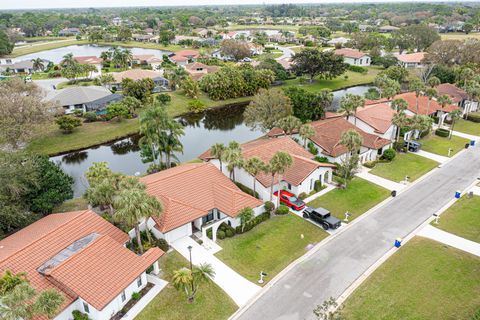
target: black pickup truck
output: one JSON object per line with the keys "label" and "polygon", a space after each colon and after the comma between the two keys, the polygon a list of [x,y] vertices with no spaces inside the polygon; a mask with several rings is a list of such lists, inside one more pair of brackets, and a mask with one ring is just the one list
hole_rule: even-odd
{"label": "black pickup truck", "polygon": [[322,208],[313,208],[307,207],[303,212],[303,218],[310,219],[320,224],[325,230],[332,229],[338,229],[341,225],[341,221],[335,217],[331,216],[330,212],[326,209]]}

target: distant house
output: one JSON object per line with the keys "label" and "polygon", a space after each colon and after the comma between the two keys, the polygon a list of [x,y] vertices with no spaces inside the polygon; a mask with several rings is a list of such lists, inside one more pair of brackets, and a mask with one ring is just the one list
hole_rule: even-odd
{"label": "distant house", "polygon": [[101,112],[111,103],[116,102],[122,99],[122,96],[117,94],[112,94],[110,90],[100,86],[77,86],[49,92],[45,100],[51,101],[61,106],[65,110],[65,114],[70,114],[78,110],[85,112],[93,111],[96,112]]}
{"label": "distant house", "polygon": [[[336,166],[328,163],[321,163],[314,160],[312,154],[304,149],[290,137],[285,137],[285,134],[279,129],[275,127],[276,134],[270,137],[278,136],[280,138],[264,138],[245,143],[241,145],[241,151],[244,161],[254,156],[259,158],[267,164],[277,151],[283,151],[288,153],[292,158],[293,162],[282,177],[282,181],[278,181],[278,176],[273,182],[273,188],[274,192],[279,190],[286,189],[297,195],[304,193],[308,194],[314,189],[316,180],[323,184],[328,183],[332,181],[332,169]],[[272,182],[271,175],[262,172],[254,177],[248,173],[242,168],[235,168],[235,180],[253,190],[253,179],[257,180],[256,189],[260,198],[264,200],[270,200],[270,190],[272,186]],[[207,162],[213,163],[217,168],[221,168],[219,160],[212,156],[209,150],[198,157]],[[223,161],[223,167],[222,172],[228,176],[230,174],[226,168],[227,164]]]}
{"label": "distant house", "polygon": [[240,225],[239,211],[247,207],[253,208],[255,217],[263,212],[263,202],[243,192],[228,178],[219,171],[214,165],[205,163],[180,165],[173,168],[143,177],[140,181],[147,185],[146,192],[160,200],[164,206],[160,217],[151,217],[147,224],[157,238],[162,238],[170,243],[182,238],[190,236],[195,233],[201,233],[204,241],[208,241],[206,231],[213,228],[212,232],[213,240],[215,241],[217,228],[223,223],[236,227]]}
{"label": "distant house", "polygon": [[399,54],[395,55],[398,60],[400,65],[405,68],[418,68],[423,66],[422,62],[425,57],[425,52],[416,52],[418,53],[403,54]]}
{"label": "distant house", "polygon": [[[33,61],[29,60],[21,60],[23,61],[18,61],[9,63],[1,64],[0,67],[0,72],[8,72],[6,71],[12,72],[16,74],[24,74],[22,73],[30,74],[34,72],[33,63]],[[44,64],[45,68],[48,63],[48,61],[44,61]]]}
{"label": "distant house", "polygon": [[115,81],[112,87],[118,89],[116,90],[121,90],[121,86],[123,79],[130,79],[135,81],[143,79],[148,78],[152,79],[155,84],[154,92],[157,92],[165,90],[168,88],[169,81],[165,78],[164,78],[162,73],[156,71],[140,69],[132,69],[121,72],[110,73],[114,78]]}
{"label": "distant house", "polygon": [[102,69],[103,59],[95,56],[76,56],[78,57],[74,57],[75,61],[76,61],[81,64],[88,64],[92,65],[96,67],[96,71],[90,76],[95,77],[101,75],[102,71]]}
{"label": "distant house", "polygon": [[193,62],[200,56],[198,51],[196,50],[184,50],[176,52],[169,57],[170,61],[178,65],[183,66],[184,66],[189,63]]}
{"label": "distant house", "polygon": [[383,26],[379,28],[379,32],[382,33],[390,33],[400,29],[400,28],[393,26]]}
{"label": "distant house", "polygon": [[153,37],[154,37],[153,35],[145,34],[134,34],[133,33],[132,38],[134,41],[143,42],[150,42]]}
{"label": "distant house", "polygon": [[[25,272],[32,287],[38,291],[52,289],[63,295],[64,301],[53,319],[60,320],[73,319],[72,311],[77,310],[87,315],[89,319],[96,320],[109,319],[121,310],[132,298],[132,293],[139,292],[149,285],[158,292],[165,286],[166,282],[158,278],[159,270],[158,259],[165,253],[157,247],[151,248],[142,255],[138,255],[126,248],[126,243],[130,241],[130,236],[114,226],[93,211],[88,210],[65,213],[50,214],[8,237],[0,241],[0,272],[11,271],[15,273]],[[141,299],[138,305],[145,305],[148,301]],[[151,274],[147,274],[148,268],[152,268]],[[46,319],[45,316],[37,319]]]}
{"label": "distant house", "polygon": [[347,48],[343,48],[334,51],[335,55],[343,56],[344,58],[344,62],[350,65],[363,66],[370,66],[371,62],[371,57],[367,54],[361,51],[354,49]]}
{"label": "distant house", "polygon": [[116,17],[112,19],[112,24],[116,26],[120,26],[122,23],[123,22],[122,18],[118,17]]}
{"label": "distant house", "polygon": [[73,36],[80,35],[81,33],[80,29],[78,28],[67,28],[60,30],[58,33],[59,36]]}
{"label": "distant house", "polygon": [[141,65],[147,65],[151,66],[153,70],[160,70],[162,65],[163,59],[160,58],[152,54],[146,54],[144,55],[133,55],[132,63],[134,64]]}
{"label": "distant house", "polygon": [[327,43],[332,46],[340,45],[342,46],[351,41],[351,39],[343,37],[336,37],[338,38],[334,38],[328,41]]}
{"label": "distant house", "polygon": [[173,44],[177,44],[177,45],[184,41],[191,41],[195,42],[197,41],[199,42],[203,39],[197,36],[190,36],[176,35],[173,41],[172,42]]}
{"label": "distant house", "polygon": [[211,66],[203,64],[198,62],[193,62],[195,63],[190,63],[184,66],[185,69],[193,79],[198,81],[199,80],[205,75],[217,72],[220,68],[221,67],[215,66]]}
{"label": "distant house", "polygon": [[437,86],[436,89],[438,93],[438,96],[447,95],[449,96],[453,103],[457,105],[461,109],[463,114],[467,114],[471,112],[475,112],[479,111],[479,103],[475,101],[470,100],[468,94],[462,89],[453,84],[448,83],[444,83]]}

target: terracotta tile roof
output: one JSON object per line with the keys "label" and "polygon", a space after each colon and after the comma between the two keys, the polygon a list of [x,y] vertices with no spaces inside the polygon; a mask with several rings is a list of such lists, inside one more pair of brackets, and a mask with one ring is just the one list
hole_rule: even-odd
{"label": "terracotta tile roof", "polygon": [[338,49],[334,51],[335,55],[340,55],[345,57],[358,59],[369,55],[361,51],[355,49],[345,48],[341,48],[343,49]]}
{"label": "terracotta tile roof", "polygon": [[397,54],[396,56],[399,61],[406,63],[421,63],[425,56],[425,52],[416,52],[418,53],[402,54]]}
{"label": "terracotta tile roof", "polygon": [[[260,158],[263,162],[268,163],[273,156],[278,151],[284,151],[290,154],[293,159],[293,164],[285,173],[283,177],[284,180],[294,185],[298,185],[302,182],[316,169],[320,167],[330,167],[334,169],[335,165],[326,163],[322,163],[312,160],[313,156],[307,151],[289,137],[282,137],[280,138],[265,138],[252,141],[241,145],[242,155],[245,160],[255,156]],[[265,173],[261,173],[256,176],[256,178],[264,187],[270,187],[272,183],[271,179],[271,175]],[[210,153],[210,149],[198,157],[204,160],[212,159]],[[278,183],[278,179],[275,179],[274,184]]]}
{"label": "terracotta tile roof", "polygon": [[197,58],[199,55],[199,51],[195,50],[183,50],[175,52],[175,56],[190,57]]}
{"label": "terracotta tile roof", "polygon": [[99,64],[103,63],[103,59],[95,56],[77,56],[79,57],[74,57],[74,58],[78,63],[83,64]]}
{"label": "terracotta tile roof", "polygon": [[[428,97],[421,95],[419,98],[419,110],[418,114],[427,115],[427,108],[428,110],[428,114],[432,114],[439,110],[441,110],[441,106],[436,100],[432,99],[430,103],[430,107],[428,109]],[[394,97],[394,100],[401,98],[408,102],[408,110],[413,113],[417,114],[416,107],[416,97],[415,92],[407,92],[405,93],[399,94]],[[445,112],[450,112],[454,110],[458,109],[458,107],[453,105],[447,105],[444,109]]]}
{"label": "terracotta tile roof", "polygon": [[141,181],[147,185],[147,192],[156,197],[163,203],[164,209],[160,217],[154,219],[157,224],[157,228],[163,233],[172,230],[203,216],[207,215],[209,211],[215,208],[229,216],[235,217],[242,208],[249,207],[253,208],[263,205],[261,201],[243,192],[227,177],[223,174],[212,164],[206,163],[200,164],[186,164],[166,170],[141,178]]}
{"label": "terracotta tile roof", "polygon": [[183,56],[174,55],[169,58],[169,59],[176,62],[184,61],[188,61],[188,58]]}
{"label": "terracotta tile roof", "polygon": [[357,131],[363,138],[362,146],[372,149],[378,149],[391,143],[391,141],[386,139],[381,138],[376,135],[368,133],[356,127],[344,118],[340,118],[334,118],[316,121],[311,123],[315,130],[316,134],[310,139],[324,150],[326,154],[335,157],[343,154],[347,152],[346,147],[339,142],[343,133],[351,129]]}
{"label": "terracotta tile roof", "polygon": [[344,115],[342,113],[332,112],[327,111],[326,113],[325,111],[325,119],[327,119],[339,117],[343,117]]}
{"label": "terracotta tile roof", "polygon": [[[74,242],[93,233],[103,236],[108,237],[110,245],[115,242],[116,246],[114,255],[125,250],[124,243],[129,240],[129,236],[92,211],[87,210],[66,213],[52,214],[32,224],[10,236],[0,241],[0,271],[10,270],[14,272],[26,272],[30,282],[35,289],[42,291],[52,287],[65,295],[65,302],[62,309],[71,304],[82,292],[74,291],[78,289],[62,286],[54,279],[40,273],[37,269]],[[91,277],[111,278],[111,273],[116,274],[117,277],[121,277],[110,264],[110,268],[98,270],[102,272]],[[95,281],[87,281],[82,290],[98,291],[102,290]],[[97,260],[92,260],[90,262],[92,269],[97,262],[101,266],[106,263],[106,255]],[[119,292],[105,292],[102,302],[114,298]],[[75,270],[70,270],[66,273],[72,274],[72,280],[66,274],[62,281],[77,281],[73,275]],[[98,305],[98,301],[87,301],[93,305]],[[142,259],[142,257],[128,255],[134,259]],[[77,260],[76,254],[71,257]],[[135,262],[131,258],[129,263]]]}
{"label": "terracotta tile roof", "polygon": [[367,105],[361,108],[358,108],[356,112],[356,117],[369,125],[374,128],[375,131],[382,134],[386,132],[392,125],[392,118],[396,112],[386,103],[379,103],[375,104]]}
{"label": "terracotta tile roof", "polygon": [[153,62],[160,62],[164,61],[160,58],[152,54],[145,54],[143,55],[133,55],[133,60],[135,60],[144,61],[148,63]]}
{"label": "terracotta tile roof", "polygon": [[444,83],[437,86],[436,89],[438,93],[438,96],[444,95],[448,95],[452,100],[454,103],[458,103],[464,100],[468,99],[468,94],[462,89],[457,87],[456,85],[448,83]]}
{"label": "terracotta tile roof", "polygon": [[188,72],[193,79],[199,81],[204,75],[214,73],[218,71],[220,67],[216,66],[211,66],[201,63],[197,62],[193,62],[186,65],[185,66],[186,71]]}
{"label": "terracotta tile roof", "polygon": [[134,80],[139,80],[147,78],[155,79],[156,78],[163,77],[161,73],[150,70],[138,69],[130,69],[125,71],[112,73],[111,74],[114,78],[116,83],[120,83],[123,79],[128,78]]}
{"label": "terracotta tile roof", "polygon": [[55,281],[76,293],[80,297],[98,310],[102,310],[107,304],[117,296],[157,260],[165,253],[162,250],[156,247],[149,250],[142,256],[138,256],[108,236],[100,236],[87,246],[55,267],[47,271],[47,277],[51,277]]}

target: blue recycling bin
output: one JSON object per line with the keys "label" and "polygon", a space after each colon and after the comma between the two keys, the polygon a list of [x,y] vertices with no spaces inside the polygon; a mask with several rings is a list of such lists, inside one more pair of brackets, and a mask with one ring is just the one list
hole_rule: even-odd
{"label": "blue recycling bin", "polygon": [[460,199],[461,195],[461,192],[460,191],[456,191],[455,194],[455,198]]}
{"label": "blue recycling bin", "polygon": [[396,248],[400,248],[401,246],[402,240],[401,238],[397,238],[396,240],[395,238],[395,242],[394,245]]}
{"label": "blue recycling bin", "polygon": [[470,142],[470,146],[473,146],[471,147],[475,146],[475,140],[471,140]]}

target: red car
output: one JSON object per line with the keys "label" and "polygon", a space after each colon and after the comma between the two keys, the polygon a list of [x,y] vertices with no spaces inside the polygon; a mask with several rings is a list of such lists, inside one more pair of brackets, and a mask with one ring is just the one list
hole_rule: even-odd
{"label": "red car", "polygon": [[[293,193],[284,190],[280,190],[280,202],[285,205],[297,211],[301,210],[305,208],[305,203],[301,200],[296,197]],[[276,196],[278,195],[278,191],[273,194]]]}

